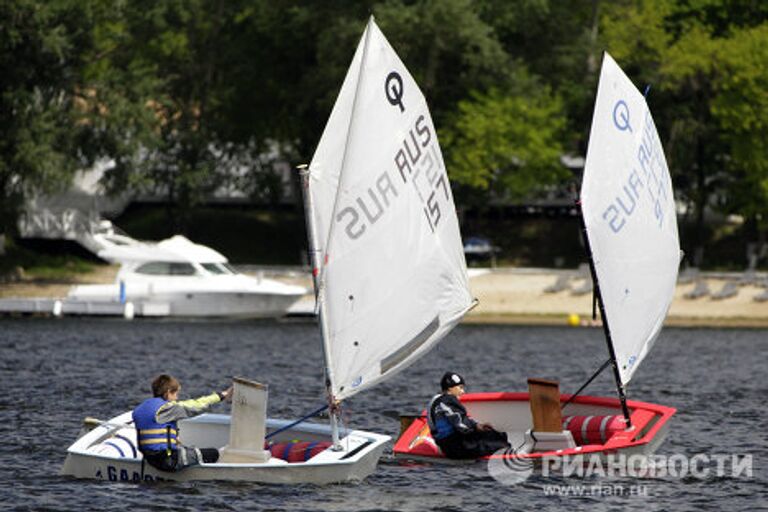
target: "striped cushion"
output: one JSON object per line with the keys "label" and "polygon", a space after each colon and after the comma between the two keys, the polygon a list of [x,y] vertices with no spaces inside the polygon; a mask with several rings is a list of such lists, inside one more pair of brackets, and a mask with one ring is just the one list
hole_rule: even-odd
{"label": "striped cushion", "polygon": [[264,447],[270,450],[272,457],[284,460],[290,463],[301,462],[305,462],[326,449],[331,446],[331,442],[311,442],[293,441],[291,442],[270,444]]}

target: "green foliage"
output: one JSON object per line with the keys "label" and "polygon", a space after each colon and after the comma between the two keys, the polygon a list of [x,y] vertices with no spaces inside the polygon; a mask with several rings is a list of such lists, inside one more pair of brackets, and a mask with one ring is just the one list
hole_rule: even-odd
{"label": "green foliage", "polygon": [[768,214],[768,167],[764,149],[766,138],[766,58],[766,24],[768,4],[761,2],[734,2],[726,0],[704,0],[672,2],[661,0],[639,3],[615,3],[607,10],[603,20],[605,45],[630,74],[640,81],[657,82],[659,94],[650,100],[666,148],[678,195],[696,215],[697,225],[694,244],[701,247],[705,244],[704,214],[708,207],[727,213],[738,213],[755,220]]}
{"label": "green foliage", "polygon": [[717,82],[717,95],[713,98],[711,110],[721,129],[722,138],[727,146],[729,157],[727,164],[732,177],[727,211],[763,219],[768,222],[768,154],[765,149],[768,141],[768,66],[768,26],[762,25],[757,27],[737,32],[729,39],[715,48],[714,54],[716,65],[722,69]]}
{"label": "green foliage", "polygon": [[469,0],[429,0],[420,2],[387,1],[375,6],[377,21],[395,49],[412,72],[435,114],[435,121],[439,126],[443,118],[455,107],[456,103],[466,98],[474,90],[484,90],[506,79],[511,72],[509,55],[505,52],[490,26],[481,20],[473,3]]}
{"label": "green foliage", "polygon": [[[210,246],[226,255],[231,263],[292,264],[300,264],[305,253],[302,248],[306,246],[303,212],[286,210],[265,210],[251,207],[237,208],[220,208],[206,207],[195,209],[190,215],[191,222],[186,234],[195,242]],[[164,221],[165,213],[160,206],[146,206],[128,211],[115,222],[139,239],[159,240],[178,234]]]}
{"label": "green foliage", "polygon": [[74,88],[79,66],[78,57],[88,43],[80,35],[80,28],[89,22],[86,8],[74,1],[58,0],[41,4],[32,0],[6,0],[0,4],[0,232],[15,233],[15,221],[25,200],[39,191],[48,192],[59,190],[67,185],[75,169],[85,161],[79,152],[77,142],[80,131],[71,95],[66,93]]}
{"label": "green foliage", "polygon": [[47,254],[17,246],[10,240],[6,240],[6,253],[0,257],[0,278],[13,273],[16,268],[22,268],[25,278],[36,280],[55,281],[67,281],[81,274],[87,273],[93,270],[94,264],[72,255],[57,255]]}
{"label": "green foliage", "polygon": [[98,41],[90,86],[97,94],[96,104],[105,105],[96,115],[106,124],[105,145],[117,152],[109,154],[117,163],[107,176],[107,184],[114,192],[126,187],[166,195],[171,204],[178,204],[182,214],[194,206],[219,185],[219,171],[227,166],[219,164],[228,156],[220,147],[216,129],[219,118],[218,109],[228,88],[221,80],[217,72],[219,55],[226,54],[227,32],[236,7],[232,3],[193,1],[138,2],[125,3],[117,13],[117,18],[95,34]]}
{"label": "green foliage", "polygon": [[220,186],[239,190],[261,201],[278,202],[283,186],[273,168],[277,160],[303,164],[311,158],[368,17],[372,14],[425,93],[441,137],[450,175],[479,198],[518,199],[568,176],[558,162],[562,153],[584,153],[602,50],[607,49],[639,87],[653,84],[649,101],[668,156],[678,196],[698,218],[701,246],[705,208],[746,215],[752,221],[768,218],[768,157],[765,153],[768,98],[766,26],[768,3],[749,0],[631,0],[566,2],[550,0],[284,0],[4,0],[0,12],[0,230],[12,230],[20,208],[28,197],[66,187],[75,170],[107,158],[115,163],[103,182],[109,191],[162,194],[168,199],[171,230],[192,230],[195,208]]}
{"label": "green foliage", "polygon": [[447,152],[447,166],[453,181],[481,189],[493,189],[498,196],[516,199],[524,197],[538,187],[553,184],[569,175],[559,160],[563,152],[561,140],[565,122],[561,101],[550,93],[545,86],[536,91],[529,90],[527,95],[504,93],[494,89],[485,94],[473,94],[471,100],[459,102],[456,118],[444,131],[442,139]]}

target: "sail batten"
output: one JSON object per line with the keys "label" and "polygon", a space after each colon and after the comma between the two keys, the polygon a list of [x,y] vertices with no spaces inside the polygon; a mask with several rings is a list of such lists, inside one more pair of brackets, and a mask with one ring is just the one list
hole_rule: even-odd
{"label": "sail batten", "polygon": [[453,198],[432,119],[420,89],[372,19],[362,37],[310,167],[310,193],[316,206],[314,216],[320,239],[324,241],[319,284],[323,333],[332,394],[337,399],[346,398],[391,376],[420,357],[452,329],[472,302]]}
{"label": "sail batten", "polygon": [[603,61],[581,191],[582,211],[602,301],[612,341],[621,382],[626,385],[655,342],[672,301],[676,284],[680,252],[674,199],[669,172],[661,143],[653,119],[643,96],[607,52]]}

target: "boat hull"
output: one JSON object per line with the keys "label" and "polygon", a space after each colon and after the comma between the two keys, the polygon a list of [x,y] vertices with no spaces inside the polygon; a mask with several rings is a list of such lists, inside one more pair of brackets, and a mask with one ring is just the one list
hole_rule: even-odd
{"label": "boat hull", "polygon": [[[136,316],[218,317],[261,318],[273,318],[285,315],[291,306],[304,296],[303,289],[296,292],[275,293],[256,291],[206,291],[202,289],[188,289],[164,290],[147,288],[140,293],[128,293],[124,301],[133,303]],[[71,302],[71,309],[75,311],[77,303],[104,304],[120,304],[120,289],[118,285],[81,285],[72,290],[68,299],[63,302],[63,313],[69,313],[68,308]]]}
{"label": "boat hull", "polygon": [[[337,451],[328,448],[304,462],[287,462],[273,457],[263,463],[228,463],[200,464],[175,473],[162,472],[142,462],[142,456],[135,448],[136,433],[130,422],[132,413],[128,412],[100,425],[83,435],[69,448],[61,474],[78,478],[128,482],[153,481],[203,481],[214,480],[285,484],[306,483],[323,484],[363,480],[373,472],[390,438],[384,435],[359,431],[345,432],[341,440],[343,450]],[[202,447],[227,445],[230,419],[229,415],[205,414],[179,423],[182,441],[188,444]],[[302,423],[275,436],[277,440],[302,439],[310,441],[330,440],[331,434],[330,427],[312,423]],[[290,421],[269,419],[267,423],[267,433],[287,425]]]}
{"label": "boat hull", "polygon": [[[627,401],[633,426],[629,429],[606,433],[597,442],[584,442],[574,447],[545,451],[533,451],[525,453],[507,451],[482,458],[527,459],[535,462],[553,458],[582,457],[590,459],[594,456],[605,462],[611,457],[616,460],[617,456],[650,455],[656,451],[666,437],[669,427],[669,421],[676,412],[674,408],[642,402]],[[461,400],[472,417],[482,423],[490,423],[498,430],[507,432],[513,447],[520,446],[525,434],[533,426],[528,393],[477,393],[462,395]],[[421,461],[451,464],[473,462],[472,460],[457,461],[445,458],[431,437],[424,412],[405,429],[394,445],[394,457],[400,460]],[[568,405],[562,414],[584,418],[621,416],[621,406],[618,399],[586,396],[578,396]],[[561,395],[561,402],[565,403],[571,395]]]}
{"label": "boat hull", "polygon": [[261,293],[228,293],[206,292],[190,292],[182,295],[158,294],[151,299],[155,302],[163,302],[169,304],[169,315],[184,317],[223,317],[266,318],[279,317],[285,315],[288,310],[303,294],[290,295]]}

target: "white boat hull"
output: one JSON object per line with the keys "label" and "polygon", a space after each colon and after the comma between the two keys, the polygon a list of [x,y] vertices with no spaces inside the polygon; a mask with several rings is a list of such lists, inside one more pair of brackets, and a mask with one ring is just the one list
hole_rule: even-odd
{"label": "white boat hull", "polygon": [[[342,451],[334,451],[328,448],[305,462],[290,463],[273,457],[263,463],[219,463],[194,466],[175,473],[162,472],[142,462],[141,453],[135,451],[136,431],[129,423],[132,415],[127,412],[95,428],[78,439],[69,449],[61,474],[78,478],[117,481],[201,481],[214,480],[285,484],[305,483],[322,484],[362,480],[372,473],[390,438],[384,435],[359,431],[347,431],[341,440]],[[226,415],[206,414],[179,423],[182,441],[190,445],[204,447],[225,445],[228,441],[230,416]],[[303,423],[275,437],[281,439],[330,440],[330,427],[312,423]],[[289,421],[269,419],[267,423],[268,433],[286,425]]]}
{"label": "white boat hull", "polygon": [[[164,290],[159,287],[153,289],[149,287],[139,288],[135,286],[129,288],[124,300],[133,304],[137,316],[220,317],[274,318],[285,315],[291,306],[304,296],[304,290],[300,288],[283,292],[238,290],[226,291],[222,290],[208,291],[201,288]],[[73,288],[65,302],[65,314],[67,303],[85,303],[120,304],[120,285],[82,285]]]}
{"label": "white boat hull", "polygon": [[152,298],[152,302],[168,303],[170,316],[195,317],[236,317],[269,318],[283,316],[296,301],[301,298],[302,294],[291,295],[260,293],[229,293],[207,292],[192,292],[181,295],[157,294]]}

